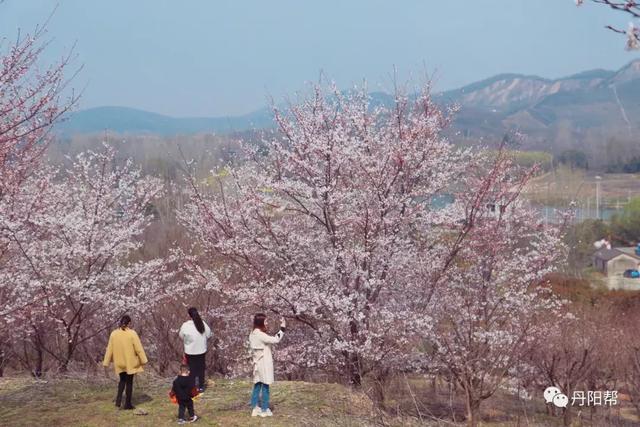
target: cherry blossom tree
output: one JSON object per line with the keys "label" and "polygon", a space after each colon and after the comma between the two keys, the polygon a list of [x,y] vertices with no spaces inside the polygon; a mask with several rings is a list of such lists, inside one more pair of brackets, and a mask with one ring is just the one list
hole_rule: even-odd
{"label": "cherry blossom tree", "polygon": [[[19,228],[25,228],[19,222],[30,215],[30,210],[39,207],[41,203],[26,203],[27,196],[19,194],[25,181],[32,173],[40,168],[40,160],[49,140],[49,132],[53,124],[61,118],[64,113],[72,107],[77,99],[73,94],[66,99],[62,94],[65,87],[64,72],[69,62],[69,56],[63,58],[57,63],[47,68],[41,68],[40,57],[47,44],[41,40],[46,33],[45,27],[35,29],[33,33],[18,37],[12,44],[6,40],[0,40],[0,275],[16,275],[10,271],[22,262],[20,249],[13,244],[12,235]],[[6,347],[3,337],[7,324],[0,314],[0,363]],[[5,294],[6,286],[0,289],[0,300],[9,301]]]}
{"label": "cherry blossom tree", "polygon": [[[587,0],[593,3],[607,6],[614,10],[626,13],[635,19],[640,18],[640,2],[633,0]],[[628,50],[636,50],[640,49],[640,28],[635,22],[630,22],[627,29],[619,28],[611,25],[607,26],[608,29],[626,36],[627,41],[626,46]],[[576,6],[581,6],[584,4],[585,0],[575,0]]]}
{"label": "cherry blossom tree", "polygon": [[[481,403],[490,397],[511,378],[517,380],[517,367],[540,337],[546,333],[545,325],[554,318],[559,318],[561,303],[543,283],[542,279],[563,256],[560,228],[543,225],[539,213],[528,207],[519,194],[528,178],[527,174],[517,177],[513,168],[504,163],[502,168],[492,168],[496,176],[492,179],[480,178],[484,182],[494,182],[490,192],[495,202],[476,218],[476,223],[456,256],[455,265],[447,270],[446,285],[438,288],[431,313],[435,321],[435,326],[426,337],[434,350],[426,356],[432,358],[433,367],[449,374],[463,390],[467,409],[467,425],[478,426]],[[471,203],[475,195],[469,194],[467,203]]]}
{"label": "cherry blossom tree", "polygon": [[74,104],[77,98],[73,94],[65,99],[62,93],[66,86],[64,72],[69,62],[69,56],[63,58],[53,66],[43,69],[39,63],[40,57],[47,44],[41,40],[46,34],[45,27],[35,29],[34,33],[19,37],[15,43],[9,45],[5,39],[0,42],[0,75],[0,200],[12,194],[13,191],[37,165],[47,145],[50,127],[63,116]]}
{"label": "cherry blossom tree", "polygon": [[[527,289],[554,259],[557,233],[542,228],[529,209],[516,209],[510,220],[486,221],[487,207],[498,196],[512,197],[502,187],[510,169],[502,154],[493,162],[487,162],[485,156],[452,146],[441,134],[450,116],[432,102],[427,89],[413,101],[398,93],[393,108],[371,107],[365,90],[344,94],[334,90],[327,94],[316,86],[313,95],[284,113],[276,110],[277,133],[266,137],[261,149],[248,149],[248,162],[230,169],[229,177],[206,180],[204,185],[192,178],[191,201],[179,214],[180,221],[190,230],[202,261],[193,268],[195,278],[228,298],[229,317],[249,308],[264,310],[293,319],[295,325],[278,356],[297,366],[333,368],[357,386],[367,374],[377,379],[386,372],[411,368],[408,362],[418,345],[434,335],[438,316],[444,316],[455,295],[462,295],[465,284],[485,293],[487,309],[492,303],[500,307],[496,321],[485,333],[493,336],[492,352],[521,341],[527,330],[512,331],[518,325],[532,322],[517,316],[514,308],[532,308],[534,317],[544,305],[536,293],[528,294]],[[453,196],[453,202],[440,206],[439,200]],[[514,187],[522,186],[531,174],[526,174]],[[464,246],[471,237],[474,246]],[[473,274],[486,270],[479,279]],[[478,255],[472,249],[488,251]],[[508,205],[521,206],[512,199]],[[516,280],[511,290],[510,279]]]}
{"label": "cherry blossom tree", "polygon": [[232,170],[230,180],[217,180],[216,188],[201,189],[194,183],[191,203],[179,216],[207,258],[219,260],[222,266],[201,274],[209,284],[227,295],[240,306],[252,306],[294,319],[304,328],[304,334],[291,341],[285,353],[308,367],[333,365],[355,385],[360,385],[362,376],[404,352],[419,330],[429,327],[429,316],[413,316],[424,292],[420,278],[442,262],[442,248],[437,243],[437,230],[423,241],[417,239],[416,232],[446,213],[434,211],[425,200],[443,192],[463,173],[468,155],[453,148],[439,133],[449,119],[424,95],[412,107],[406,98],[398,98],[395,110],[370,109],[365,91],[345,95],[333,90],[328,99],[319,87],[313,96],[287,113],[275,112],[280,133],[264,141],[268,151],[265,156],[254,150],[245,164]]}
{"label": "cherry blossom tree", "polygon": [[18,303],[12,319],[23,327],[13,329],[26,335],[15,338],[25,338],[31,341],[36,349],[52,356],[63,370],[67,367],[78,347],[110,327],[118,316],[129,310],[142,311],[155,305],[171,291],[176,291],[178,285],[171,288],[165,285],[174,278],[175,267],[169,265],[173,258],[144,260],[138,254],[144,243],[142,237],[144,231],[154,219],[152,202],[163,194],[163,186],[157,178],[145,177],[128,161],[120,166],[115,160],[115,149],[105,145],[103,152],[88,152],[78,155],[70,168],[56,177],[50,172],[41,180],[28,180],[33,191],[26,192],[29,200],[35,199],[44,206],[28,219],[28,228],[24,232],[15,234],[13,240],[20,247],[24,261],[6,283],[11,283],[11,300]]}
{"label": "cherry blossom tree", "polygon": [[[564,394],[572,398],[574,390],[589,390],[600,389],[601,384],[589,384],[588,380],[607,364],[607,350],[599,345],[599,341],[608,336],[617,334],[617,331],[605,322],[600,321],[601,317],[593,310],[579,309],[575,306],[571,315],[565,317],[555,324],[549,324],[543,338],[530,354],[531,364],[537,373],[540,380],[540,390],[552,385],[560,388]],[[571,426],[572,414],[571,405],[562,410],[563,422],[565,426]],[[548,408],[554,411],[554,407],[550,404]]]}
{"label": "cherry blossom tree", "polygon": [[[11,327],[19,310],[27,308],[36,302],[30,292],[26,292],[22,284],[30,283],[31,276],[26,264],[27,260],[24,256],[29,249],[31,243],[36,242],[43,236],[31,223],[31,219],[46,208],[45,195],[49,188],[49,182],[46,172],[37,177],[33,175],[12,191],[11,197],[5,197],[0,203],[0,225],[2,229],[2,250],[0,254],[0,299],[3,303],[0,309],[0,331],[2,351],[11,350]],[[37,359],[42,360],[43,353],[37,351]]]}

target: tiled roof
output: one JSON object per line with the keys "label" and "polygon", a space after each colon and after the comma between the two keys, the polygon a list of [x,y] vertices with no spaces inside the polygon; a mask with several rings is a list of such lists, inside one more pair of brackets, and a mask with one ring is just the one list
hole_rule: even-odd
{"label": "tiled roof", "polygon": [[606,249],[601,249],[595,252],[594,256],[605,261],[608,261],[621,255],[625,255],[630,256],[637,259],[640,259],[634,252],[624,250],[624,251],[617,248],[608,249],[604,248]]}

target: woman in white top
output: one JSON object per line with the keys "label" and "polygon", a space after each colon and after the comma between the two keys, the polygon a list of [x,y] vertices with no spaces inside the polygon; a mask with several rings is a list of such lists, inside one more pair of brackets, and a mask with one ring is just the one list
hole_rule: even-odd
{"label": "woman in white top", "polygon": [[[260,416],[265,417],[273,415],[269,408],[270,386],[274,381],[274,372],[273,359],[271,349],[271,345],[280,342],[284,334],[286,323],[283,317],[280,328],[274,337],[266,333],[267,322],[265,314],[259,313],[254,316],[253,325],[253,329],[249,337],[250,350],[253,360],[253,378],[254,386],[251,400],[252,416]],[[261,406],[257,406],[261,394]]]}
{"label": "woman in white top", "polygon": [[206,385],[205,378],[205,363],[207,347],[207,341],[212,335],[210,328],[201,318],[196,308],[192,307],[187,310],[191,320],[184,322],[179,331],[179,335],[184,343],[184,351],[191,374],[195,382],[197,377],[197,382],[200,392],[203,392]]}

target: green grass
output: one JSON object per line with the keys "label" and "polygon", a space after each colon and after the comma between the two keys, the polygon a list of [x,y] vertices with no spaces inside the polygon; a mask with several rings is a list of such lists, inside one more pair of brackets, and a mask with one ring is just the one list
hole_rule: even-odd
{"label": "green grass", "polygon": [[[171,379],[163,380],[147,378],[143,375],[138,376],[134,384],[134,406],[147,411],[148,415],[137,415],[132,411],[117,410],[113,404],[116,385],[115,381],[94,378],[54,380],[40,383],[26,378],[0,378],[0,426],[154,426],[177,425],[177,406],[168,400]],[[252,385],[246,381],[219,380],[195,401],[195,411],[201,418],[196,425],[233,427],[238,426],[366,426],[374,424],[370,401],[365,397],[336,384],[314,384],[302,382],[278,382],[273,385],[271,400],[274,413],[273,418],[251,418],[248,402]]]}

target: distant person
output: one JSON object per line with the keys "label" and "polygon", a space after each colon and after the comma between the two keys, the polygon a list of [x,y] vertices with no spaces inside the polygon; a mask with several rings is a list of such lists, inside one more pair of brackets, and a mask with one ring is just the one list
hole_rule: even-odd
{"label": "distant person", "polygon": [[190,367],[184,364],[180,366],[180,372],[176,379],[173,382],[172,390],[175,395],[179,407],[178,412],[178,424],[183,424],[187,422],[185,419],[185,410],[189,413],[189,422],[194,422],[199,418],[195,414],[193,400],[195,388],[195,383],[193,378],[190,374]]}
{"label": "distant person", "polygon": [[184,343],[184,353],[191,372],[191,374],[198,387],[200,392],[203,392],[206,386],[205,372],[206,368],[206,363],[207,341],[212,335],[210,328],[201,318],[196,308],[192,307],[188,309],[188,314],[191,319],[183,323],[179,331],[179,335]]}
{"label": "distant person", "polygon": [[[253,361],[253,378],[254,386],[251,400],[252,416],[268,417],[273,415],[269,407],[270,393],[270,386],[274,381],[274,369],[271,345],[279,343],[283,336],[286,326],[284,317],[281,321],[280,328],[274,337],[267,334],[267,318],[265,314],[259,313],[254,316],[253,325],[253,329],[249,336],[250,349]],[[257,405],[261,397],[261,406]]]}
{"label": "distant person", "polygon": [[132,402],[132,397],[133,379],[135,374],[143,371],[143,366],[149,362],[147,358],[139,338],[136,332],[130,328],[131,320],[130,316],[125,315],[120,319],[119,328],[111,333],[103,362],[103,366],[108,367],[112,360],[115,372],[119,377],[118,388],[115,403],[116,407],[121,407],[122,398],[123,392],[126,386],[126,396],[125,403],[122,409],[129,410],[134,409]]}

